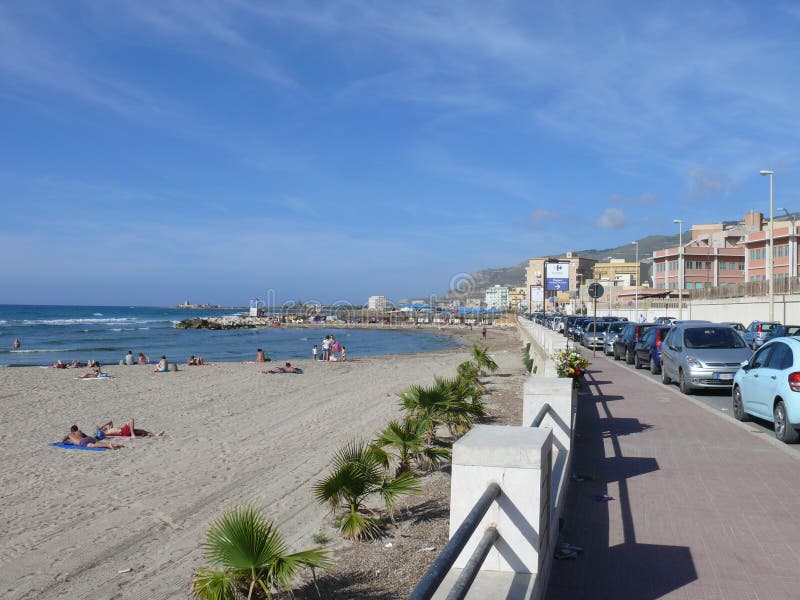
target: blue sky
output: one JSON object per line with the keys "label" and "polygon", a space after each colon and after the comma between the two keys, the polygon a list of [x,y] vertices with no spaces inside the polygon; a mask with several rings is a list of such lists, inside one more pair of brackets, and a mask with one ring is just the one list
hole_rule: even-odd
{"label": "blue sky", "polygon": [[675,217],[688,224],[737,219],[751,208],[768,212],[769,188],[759,169],[775,169],[775,206],[800,211],[798,143],[800,116],[800,6],[795,3],[686,2],[660,7],[638,2],[390,2],[130,1],[12,1],[0,3],[0,251],[6,258],[1,269],[0,303],[171,304],[184,300],[240,304],[273,288],[278,299],[363,302],[373,293],[398,298],[444,292],[459,273],[515,264],[533,255],[620,245],[647,235],[676,233]]}

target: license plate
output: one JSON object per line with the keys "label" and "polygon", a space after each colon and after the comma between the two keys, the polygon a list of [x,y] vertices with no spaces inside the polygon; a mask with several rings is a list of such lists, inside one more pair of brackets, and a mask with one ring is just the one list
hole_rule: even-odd
{"label": "license plate", "polygon": [[732,380],[733,378],[733,374],[729,373],[717,373],[716,375],[715,373],[715,378],[721,380]]}

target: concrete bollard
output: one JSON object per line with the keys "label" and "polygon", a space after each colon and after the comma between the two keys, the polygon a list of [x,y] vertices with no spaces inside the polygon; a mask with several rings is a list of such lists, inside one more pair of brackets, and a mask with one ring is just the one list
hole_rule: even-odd
{"label": "concrete bollard", "polygon": [[[539,573],[541,552],[542,560],[550,550],[552,432],[548,429],[483,425],[477,425],[454,444],[451,487],[450,532],[451,537],[491,482],[496,482],[502,487],[502,494],[489,510],[455,563],[455,568],[463,568],[480,540],[487,526],[496,524],[500,537],[483,564],[481,570],[521,573]],[[540,549],[540,535],[543,543]]]}

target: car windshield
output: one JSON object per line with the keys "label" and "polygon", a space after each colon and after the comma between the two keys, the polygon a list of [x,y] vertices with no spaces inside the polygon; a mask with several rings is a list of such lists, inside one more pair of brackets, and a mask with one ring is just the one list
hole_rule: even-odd
{"label": "car windshield", "polygon": [[703,349],[717,349],[744,348],[746,345],[739,335],[732,329],[728,327],[698,327],[686,329],[684,333],[684,344],[686,348]]}
{"label": "car windshield", "polygon": [[[600,322],[598,321],[596,325],[596,330],[598,333],[606,331],[609,326],[609,322]],[[593,334],[595,330],[594,327],[594,323],[590,321],[587,325],[585,329],[589,334]]]}

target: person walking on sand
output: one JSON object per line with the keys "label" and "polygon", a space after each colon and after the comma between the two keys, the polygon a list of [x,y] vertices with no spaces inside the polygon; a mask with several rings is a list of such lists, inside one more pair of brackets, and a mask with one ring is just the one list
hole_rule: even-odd
{"label": "person walking on sand", "polygon": [[487,328],[484,326],[481,331],[482,336],[483,340],[486,340],[487,336]]}
{"label": "person walking on sand", "polygon": [[312,349],[312,359],[313,361],[317,361],[318,348],[319,347],[315,344]]}

